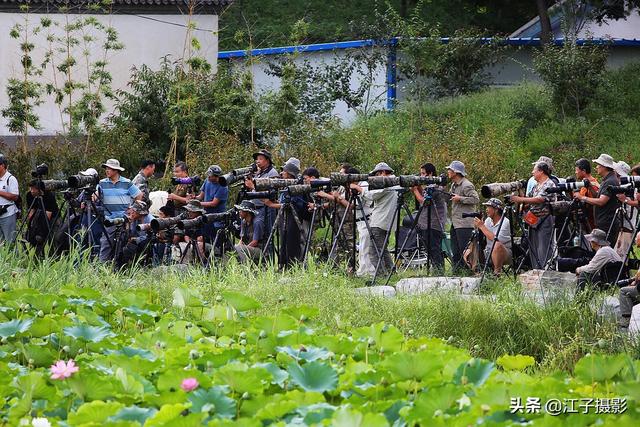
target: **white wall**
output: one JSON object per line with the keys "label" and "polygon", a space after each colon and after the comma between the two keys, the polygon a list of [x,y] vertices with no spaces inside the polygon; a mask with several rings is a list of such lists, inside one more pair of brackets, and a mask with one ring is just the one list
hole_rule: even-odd
{"label": "white wall", "polygon": [[[153,69],[157,69],[163,56],[170,55],[175,59],[183,57],[189,17],[185,15],[146,15],[142,16],[124,15],[69,15],[70,20],[80,17],[93,16],[106,26],[112,26],[118,31],[119,39],[124,45],[124,49],[110,54],[108,68],[113,78],[112,89],[125,89],[130,77],[132,67],[144,64]],[[0,108],[5,108],[9,102],[5,89],[9,78],[21,76],[19,41],[10,38],[9,31],[17,23],[23,23],[24,15],[17,13],[0,13],[0,91]],[[204,56],[215,68],[217,59],[218,45],[218,15],[195,15],[190,18],[197,28],[191,35],[197,38],[201,45],[200,56]],[[54,135],[62,131],[62,127],[59,107],[47,96],[47,101],[36,109],[42,129],[29,131],[31,135]],[[35,45],[34,64],[39,64],[47,47],[46,38],[47,31],[43,30],[40,34],[32,36]],[[0,116],[0,136],[11,135],[6,126],[7,120]],[[39,80],[43,82],[53,82],[53,73],[49,67]],[[100,58],[104,53],[98,46],[92,49],[92,60]],[[62,14],[52,14],[47,16],[55,21],[63,23],[66,16]],[[30,20],[33,24],[39,23],[44,14],[29,14]],[[83,61],[82,48],[78,47],[74,56],[79,61]],[[86,73],[82,74],[79,66],[78,75],[74,80],[86,80]],[[61,36],[65,32],[60,28],[55,32]]]}
{"label": "white wall", "polygon": [[[280,86],[280,78],[267,74],[269,61],[276,61],[277,57],[273,56],[253,57],[252,72],[256,95],[259,96],[268,91],[277,91]],[[385,109],[386,105],[386,66],[382,65],[377,68],[374,73],[374,80],[369,91],[369,111]],[[341,49],[336,51],[322,51],[307,53],[301,53],[296,56],[294,60],[297,64],[301,64],[306,60],[315,68],[319,68],[339,61],[347,56],[350,53]],[[332,113],[335,117],[339,118],[343,124],[350,124],[357,116],[357,112],[348,108],[348,107],[343,101],[337,101]],[[354,73],[351,79],[351,88],[356,90],[364,77],[362,74]],[[235,59],[234,64],[239,67],[246,67],[248,62],[244,59]]]}

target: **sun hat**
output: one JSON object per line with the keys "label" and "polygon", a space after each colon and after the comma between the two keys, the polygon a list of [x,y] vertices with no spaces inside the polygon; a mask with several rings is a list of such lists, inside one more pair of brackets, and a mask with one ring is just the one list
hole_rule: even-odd
{"label": "sun hat", "polygon": [[125,169],[120,166],[120,162],[116,159],[108,159],[106,162],[101,165],[104,168],[109,168],[115,170],[121,171],[125,171]]}
{"label": "sun hat", "polygon": [[450,165],[447,166],[447,169],[449,169],[458,174],[462,175],[463,177],[466,176],[466,171],[464,163],[460,161],[455,160],[453,161],[452,161]]}

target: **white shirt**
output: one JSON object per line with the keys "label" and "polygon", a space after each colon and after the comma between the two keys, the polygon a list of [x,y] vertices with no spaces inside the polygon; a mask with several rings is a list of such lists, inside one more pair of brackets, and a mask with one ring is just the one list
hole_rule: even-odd
{"label": "white shirt", "polygon": [[[6,192],[16,195],[19,195],[19,188],[17,179],[7,171],[4,176],[0,177],[0,190]],[[4,218],[8,217],[17,213],[17,208],[14,202],[5,198],[0,196],[0,206],[8,205],[8,211],[4,215],[0,216],[0,218]]]}
{"label": "white shirt", "polygon": [[603,246],[596,252],[594,256],[588,264],[577,268],[576,271],[578,274],[583,272],[588,273],[596,273],[600,271],[605,265],[611,262],[618,262],[622,260],[618,253],[614,249],[609,246]]}
{"label": "white shirt", "polygon": [[382,229],[386,231],[390,230],[395,230],[396,222],[394,219],[397,197],[397,193],[395,190],[402,187],[397,186],[381,189],[364,191],[363,196],[365,200],[373,202],[373,207],[370,222],[370,227],[374,227]]}
{"label": "white shirt", "polygon": [[[505,217],[502,226],[498,235],[498,242],[502,243],[505,247],[510,250],[512,249],[511,245],[510,224],[509,219]],[[488,230],[495,235],[498,230],[498,227],[500,223],[500,219],[495,225],[491,218],[486,218],[484,223]],[[493,244],[493,240],[487,239],[487,247],[489,251]]]}

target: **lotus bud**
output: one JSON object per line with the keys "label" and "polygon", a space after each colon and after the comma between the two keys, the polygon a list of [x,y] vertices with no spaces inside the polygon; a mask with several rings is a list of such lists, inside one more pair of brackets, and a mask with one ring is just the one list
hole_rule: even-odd
{"label": "lotus bud", "polygon": [[244,392],[241,397],[242,400],[246,400],[250,399],[250,394],[248,392]]}
{"label": "lotus bud", "polygon": [[223,301],[223,297],[221,295],[217,295],[215,299],[216,302],[221,302]]}
{"label": "lotus bud", "polygon": [[197,350],[193,349],[192,349],[189,354],[189,357],[193,360],[198,359],[200,356],[199,352]]}
{"label": "lotus bud", "polygon": [[247,335],[245,331],[243,331],[239,333],[239,338],[242,339],[246,339]]}
{"label": "lotus bud", "polygon": [[267,335],[266,331],[262,330],[261,330],[259,334],[259,338],[262,339],[263,339],[267,337]]}
{"label": "lotus bud", "polygon": [[70,347],[66,345],[64,347],[63,345],[62,351],[66,353],[69,353],[70,351]]}
{"label": "lotus bud", "polygon": [[41,317],[40,318],[44,317],[44,312],[43,310],[39,310],[37,313],[37,317]]}

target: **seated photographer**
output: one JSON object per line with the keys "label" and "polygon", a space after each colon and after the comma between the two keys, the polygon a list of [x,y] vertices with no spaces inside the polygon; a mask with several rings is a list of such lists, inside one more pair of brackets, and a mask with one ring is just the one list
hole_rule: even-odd
{"label": "seated photographer", "polygon": [[[168,248],[172,246],[174,237],[175,226],[159,231],[156,235],[157,242],[153,250],[153,261],[154,265],[162,264],[168,257]],[[165,219],[175,217],[175,212],[171,206],[164,205],[159,210],[159,219]]]}
{"label": "seated photographer", "polygon": [[254,203],[248,200],[243,200],[240,205],[235,205],[241,219],[240,240],[234,248],[241,263],[246,263],[250,261],[259,262],[262,256],[262,250],[265,238],[264,231],[264,225],[261,219],[257,218],[257,214]]}
{"label": "seated photographer", "polygon": [[573,194],[575,198],[595,207],[595,220],[597,228],[607,233],[607,239],[613,247],[617,240],[620,225],[616,217],[616,213],[617,209],[620,205],[620,201],[611,193],[610,188],[619,185],[619,180],[614,171],[615,163],[612,157],[606,154],[602,154],[592,162],[596,163],[597,172],[603,179],[596,197],[583,196],[579,194]]}
{"label": "seated photographer", "polygon": [[[442,244],[445,234],[445,227],[447,220],[447,204],[449,197],[442,186],[433,185],[429,186],[416,186],[411,189],[419,205],[425,205],[418,219],[417,228],[420,237],[420,241],[427,252],[432,266],[440,270],[444,270],[444,258],[442,248]],[[436,167],[431,163],[424,163],[420,169],[420,176],[427,177],[427,176],[436,177]],[[429,206],[431,206],[431,220],[429,223]]]}
{"label": "seated photographer", "polygon": [[[184,213],[186,204],[195,197],[195,190],[191,185],[183,184],[176,184],[173,190],[167,196],[168,203],[173,207],[177,215]],[[189,178],[187,164],[183,161],[177,161],[174,167],[173,176],[176,178],[184,179]]]}
{"label": "seated photographer", "polygon": [[58,218],[59,209],[57,203],[55,195],[53,192],[44,191],[40,180],[36,179],[29,182],[29,191],[26,197],[26,202],[28,207],[27,220],[27,229],[26,240],[33,246],[40,250],[43,249],[48,237],[52,237],[55,230],[54,223]]}
{"label": "seated photographer", "polygon": [[[590,182],[589,186],[583,187],[579,189],[578,196],[596,198],[599,191],[600,185],[596,178],[592,176],[591,162],[585,158],[581,158],[575,162],[575,176],[577,181],[582,181],[586,179]],[[593,205],[591,206],[585,206],[585,211],[587,215],[587,220],[590,227],[592,229],[596,228],[595,219],[595,210]]]}
{"label": "seated photographer", "polygon": [[632,311],[634,306],[640,303],[640,271],[638,271],[633,280],[628,286],[621,287],[619,293],[620,312],[619,325],[620,331],[624,333],[628,332]]}
{"label": "seated photographer", "polygon": [[19,210],[16,204],[19,200],[19,187],[17,178],[8,171],[8,160],[4,155],[0,154],[0,244],[4,241],[11,243],[16,239],[16,226]]}
{"label": "seated photographer", "polygon": [[[483,233],[486,238],[486,246],[484,250],[484,254],[485,260],[490,259],[490,262],[496,275],[502,274],[503,266],[512,263],[512,257],[511,226],[508,217],[503,219],[504,203],[496,198],[492,198],[483,204],[486,208],[487,217],[484,222],[478,218],[474,218],[474,225]],[[497,240],[494,245],[495,236],[498,232]]]}
{"label": "seated photographer", "polygon": [[[105,218],[111,220],[124,217],[127,209],[135,201],[143,199],[143,193],[128,179],[121,176],[120,173],[125,170],[116,159],[108,159],[102,166],[105,170],[106,178],[99,181],[97,189],[105,211]],[[105,231],[100,240],[100,261],[105,262],[110,261],[113,257],[113,251],[115,243],[115,236],[116,226],[105,227]]]}
{"label": "seated photographer", "polygon": [[[217,165],[211,165],[207,171],[207,179],[200,188],[200,192],[196,198],[201,201],[201,204],[207,214],[212,213],[221,213],[226,211],[226,205],[229,194],[228,188],[219,184],[219,178],[223,173],[222,169]],[[217,231],[225,226],[223,222],[219,221],[205,224],[203,231],[205,240],[209,243],[213,243]],[[222,239],[219,243],[222,244]]]}
{"label": "seated photographer", "polygon": [[[351,188],[361,193],[364,201],[373,203],[370,221],[370,236],[372,244],[369,246],[368,257],[375,270],[379,265],[379,273],[383,275],[387,274],[393,267],[393,261],[389,252],[385,244],[387,233],[393,232],[396,227],[396,221],[394,221],[397,198],[396,190],[400,189],[397,186],[365,191],[364,188],[359,185],[352,183]],[[369,174],[370,176],[383,177],[394,177],[394,171],[386,162],[379,162]]]}
{"label": "seated photographer", "polygon": [[[266,207],[276,209],[282,209],[288,204],[294,210],[282,212],[284,215],[277,226],[280,234],[279,262],[281,266],[288,265],[294,261],[298,261],[302,260],[303,250],[303,238],[302,221],[308,214],[307,206],[303,196],[290,196],[285,192],[280,192],[278,203],[268,199],[261,199]],[[281,174],[281,178],[286,179],[296,179],[300,171],[295,161],[285,163]]]}
{"label": "seated photographer", "polygon": [[472,213],[476,211],[476,206],[480,200],[474,185],[466,177],[466,172],[464,163],[457,161],[452,161],[447,168],[448,179],[452,182],[450,191],[452,194],[451,199],[451,218],[452,224],[450,230],[452,254],[453,255],[452,264],[453,270],[456,271],[468,268],[464,260],[464,252],[470,242],[473,232],[473,218],[467,218],[463,217],[463,213]]}
{"label": "seated photographer", "polygon": [[154,219],[149,213],[147,203],[140,200],[133,203],[127,211],[126,215],[128,219],[128,239],[126,244],[123,248],[121,256],[117,263],[119,267],[132,263],[136,258],[144,253],[150,240],[150,234],[148,230],[138,230],[139,225],[149,224]]}
{"label": "seated photographer", "polygon": [[[184,241],[187,244],[195,239],[198,251],[202,256],[206,256],[206,250],[210,249],[210,245],[206,245],[204,237],[204,227],[194,228],[196,229],[185,230]],[[205,214],[205,210],[200,201],[196,199],[191,199],[185,207],[187,214],[187,219],[194,219]]]}
{"label": "seated photographer", "polygon": [[586,240],[590,242],[592,248],[595,254],[591,260],[587,265],[581,266],[576,268],[576,273],[578,277],[577,282],[577,293],[586,290],[588,284],[591,284],[603,288],[601,273],[602,269],[609,263],[623,261],[620,257],[610,245],[610,243],[606,238],[606,232],[596,228],[589,234],[585,236]]}
{"label": "seated photographer", "polygon": [[524,197],[515,195],[510,198],[513,203],[522,203],[528,205],[528,212],[522,217],[529,227],[530,258],[533,269],[544,269],[553,252],[552,248],[554,229],[554,217],[550,214],[548,202],[555,200],[555,196],[547,194],[547,189],[555,186],[554,182],[551,178],[550,166],[546,163],[536,163],[532,171],[532,175],[536,182],[536,184],[531,191],[527,193],[527,197]]}

